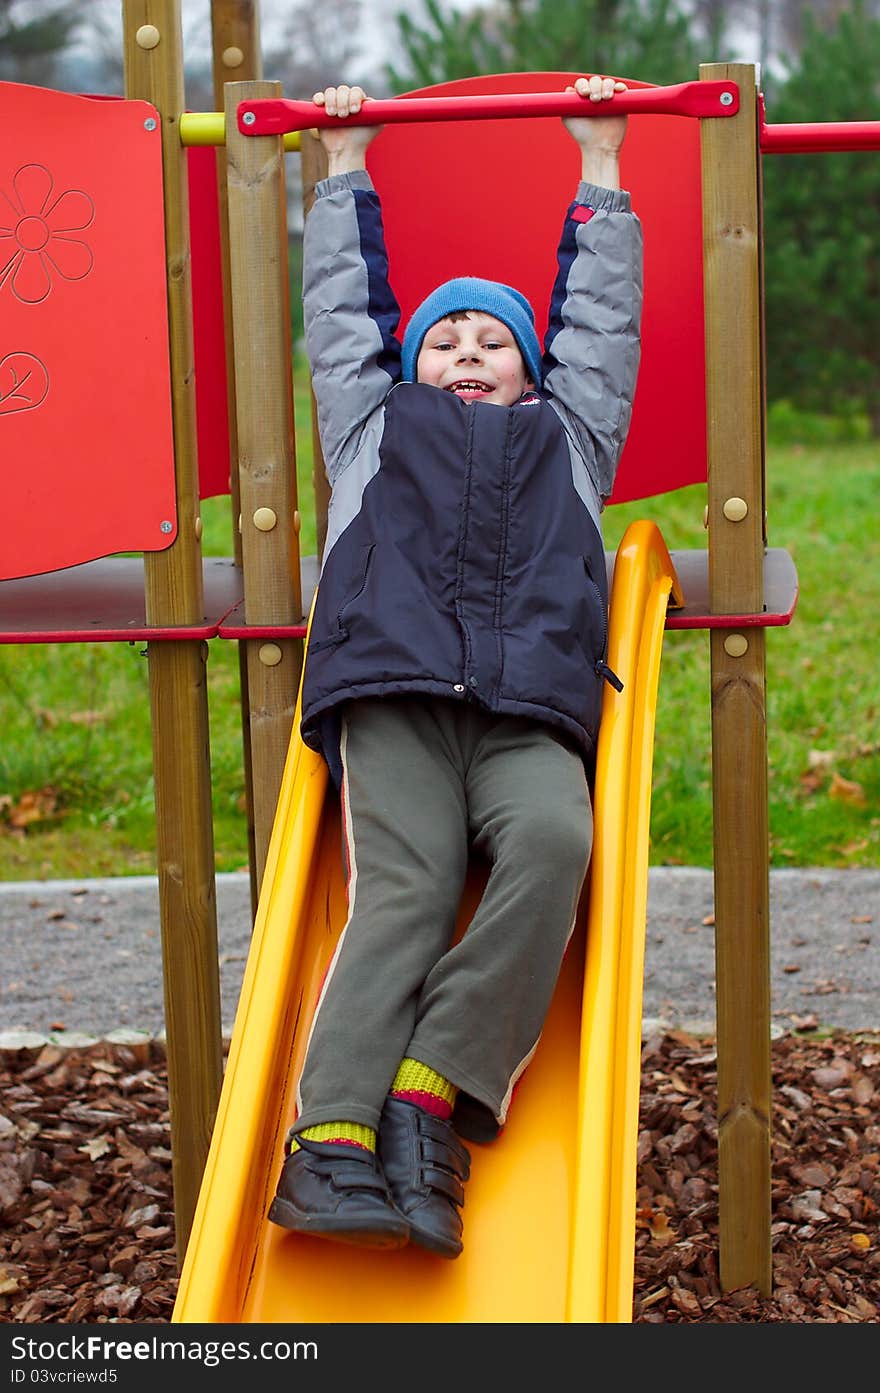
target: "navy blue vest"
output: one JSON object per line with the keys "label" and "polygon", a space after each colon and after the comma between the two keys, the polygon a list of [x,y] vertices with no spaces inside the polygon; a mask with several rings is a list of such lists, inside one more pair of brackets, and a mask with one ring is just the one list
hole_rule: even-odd
{"label": "navy blue vest", "polygon": [[320,578],[304,675],[302,735],[308,745],[321,751],[338,776],[338,720],[340,704],[359,697],[419,693],[478,703],[490,712],[520,715],[551,724],[591,761],[599,721],[607,642],[607,582],[602,537],[573,484],[568,441],[557,413],[532,391],[511,407],[465,402],[432,386],[400,383],[387,396],[379,469],[363,489],[359,511],[333,544]]}

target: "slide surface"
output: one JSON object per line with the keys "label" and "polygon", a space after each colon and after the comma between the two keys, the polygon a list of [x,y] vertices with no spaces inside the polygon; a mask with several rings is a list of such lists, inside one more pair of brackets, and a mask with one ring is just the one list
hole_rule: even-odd
{"label": "slide surface", "polygon": [[[289,1233],[268,1221],[314,1004],[346,912],[338,807],[323,761],[300,742],[297,710],[212,1141],[172,1317],[175,1323],[629,1322],[632,1317],[636,1165],[651,776],[661,649],[667,605],[682,602],[669,554],[655,525],[638,521],[627,530],[614,559],[608,662],[626,680],[622,694],[606,686],[597,758],[594,850],[578,919],[537,1053],[519,1084],[503,1134],[489,1146],[470,1144],[472,1168],[464,1209],[464,1254],[450,1262],[411,1246],[393,1252],[359,1248]],[[462,902],[459,927],[464,930],[482,883],[474,865]]]}

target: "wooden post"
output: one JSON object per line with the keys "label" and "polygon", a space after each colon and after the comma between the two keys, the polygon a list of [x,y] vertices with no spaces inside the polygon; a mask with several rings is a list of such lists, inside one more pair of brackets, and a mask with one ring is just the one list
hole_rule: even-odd
{"label": "wooden post", "polygon": [[[258,80],[263,78],[257,0],[211,0],[214,110],[224,110],[226,82]],[[231,518],[234,555],[237,566],[242,564],[241,536],[238,525],[241,508],[238,460],[227,204],[227,161],[220,151],[216,161],[217,171],[224,314],[229,425]],[[240,701],[252,918],[256,915],[258,891],[250,730],[250,708],[246,649],[238,643]]]}
{"label": "wooden post", "polygon": [[[148,649],[157,831],[157,854],[162,943],[177,1250],[179,1261],[185,1252],[211,1136],[222,1077],[222,1048],[205,642],[183,641],[150,642]],[[184,106],[180,0],[123,0],[126,96],[150,101],[159,111],[162,131],[172,399],[173,403],[178,535],[170,549],[145,555],[146,615],[149,625],[168,626],[203,622],[203,603],[195,417],[188,203],[185,160],[177,126]]]}
{"label": "wooden post", "polygon": [[[293,625],[303,620],[299,556],[292,376],[292,355],[283,143],[280,137],[247,137],[237,130],[237,107],[242,100],[281,96],[280,83],[253,81],[225,85],[227,184],[244,585],[245,621],[248,626]],[[293,638],[245,640],[247,655],[257,876],[261,882],[292,726],[302,662],[302,640]]]}
{"label": "wooden post", "polygon": [[[711,667],[719,1161],[720,1275],[725,1291],[750,1284],[766,1295],[771,1292],[770,1174],[771,1075],[770,1056],[769,853],[767,793],[766,666],[763,628],[710,630]],[[712,614],[759,613],[763,610],[764,466],[760,180],[755,69],[750,64],[701,64],[700,79],[738,82],[741,109],[734,118],[702,121],[702,150],[708,452],[709,583]]]}

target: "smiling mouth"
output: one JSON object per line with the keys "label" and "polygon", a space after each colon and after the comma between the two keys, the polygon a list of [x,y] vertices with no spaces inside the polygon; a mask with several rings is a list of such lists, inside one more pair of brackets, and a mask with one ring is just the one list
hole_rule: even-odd
{"label": "smiling mouth", "polygon": [[461,380],[450,385],[446,390],[455,394],[490,394],[494,389],[486,384],[476,380]]}

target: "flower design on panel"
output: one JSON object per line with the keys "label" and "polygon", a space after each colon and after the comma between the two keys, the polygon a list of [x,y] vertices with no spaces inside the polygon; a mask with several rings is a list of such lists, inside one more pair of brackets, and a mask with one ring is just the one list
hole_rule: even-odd
{"label": "flower design on panel", "polygon": [[49,388],[49,378],[46,366],[34,355],[24,351],[10,353],[0,359],[0,415],[32,409],[39,406],[45,398]]}
{"label": "flower design on panel", "polygon": [[24,304],[40,304],[49,296],[55,277],[70,281],[82,280],[92,268],[93,256],[88,243],[74,234],[84,231],[93,221],[95,209],[91,197],[79,190],[67,190],[56,196],[52,174],[39,163],[20,166],[13,177],[11,189],[0,189],[0,291],[9,288],[13,296]]}

